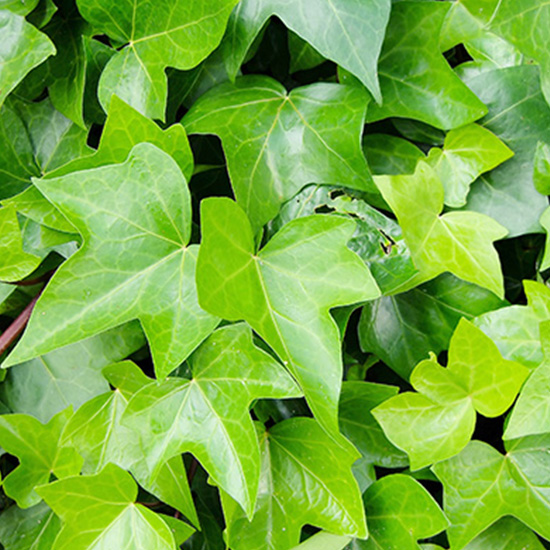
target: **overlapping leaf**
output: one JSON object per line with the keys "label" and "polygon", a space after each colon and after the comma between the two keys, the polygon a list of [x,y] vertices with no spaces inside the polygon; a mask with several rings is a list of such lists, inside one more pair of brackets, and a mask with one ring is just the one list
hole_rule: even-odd
{"label": "overlapping leaf", "polygon": [[515,440],[507,446],[507,454],[504,456],[488,444],[478,441],[473,441],[458,455],[434,466],[434,470],[444,487],[444,509],[451,523],[447,532],[452,549],[461,550],[473,539],[499,519],[508,515],[512,515],[546,538],[550,538],[550,528],[547,520],[550,509],[550,496],[548,488],[548,477],[550,470],[550,442],[547,434]]}
{"label": "overlapping leaf", "polygon": [[373,414],[383,428],[388,439],[398,447],[406,451],[411,461],[411,469],[415,470],[456,455],[465,447],[472,436],[475,425],[476,411],[488,417],[496,417],[504,413],[513,403],[529,371],[520,364],[503,359],[494,343],[470,322],[464,319],[458,325],[450,342],[448,367],[444,368],[439,365],[435,356],[418,364],[411,376],[411,384],[419,393],[406,392],[391,398],[373,410]]}
{"label": "overlapping leaf", "polygon": [[[65,263],[54,276],[37,304],[25,335],[8,360],[7,365],[22,362],[138,318],[141,322],[152,350],[157,376],[162,379],[184,360],[216,326],[218,320],[198,307],[195,285],[195,270],[196,246],[187,246],[190,236],[191,208],[188,188],[179,168],[171,157],[150,144],[140,144],[134,148],[127,162],[74,173],[54,179],[36,181],[36,185],[78,229],[84,240],[82,248]],[[105,196],[112,198],[106,205]],[[86,307],[82,307],[81,300],[86,301]],[[162,291],[157,287],[162,280]]]}
{"label": "overlapping leaf", "polygon": [[504,517],[482,533],[466,546],[464,550],[515,550],[520,547],[523,550],[544,550],[543,546],[535,534],[522,523],[512,517]]}
{"label": "overlapping leaf", "polygon": [[451,212],[441,215],[444,201],[444,188],[435,171],[426,162],[420,162],[414,174],[401,176],[376,176],[376,183],[397,217],[416,266],[420,271],[417,283],[428,280],[446,271],[450,272],[462,279],[486,288],[499,296],[503,296],[503,278],[498,255],[492,243],[505,237],[508,231],[490,217],[471,212]]}
{"label": "overlapping leaf", "polygon": [[[288,93],[282,85],[268,77],[249,76],[240,78],[234,83],[221,84],[200,98],[182,121],[190,134],[217,134],[221,138],[227,160],[229,173],[237,201],[249,216],[254,232],[275,216],[281,204],[296,194],[301,188],[310,183],[336,183],[378,195],[360,147],[360,138],[368,98],[362,91],[337,84],[322,83],[295,89]],[[234,131],[236,121],[248,120],[252,123],[240,126],[239,134]]]}
{"label": "overlapping leaf", "polygon": [[185,451],[193,453],[205,468],[213,480],[241,504],[249,516],[254,508],[260,472],[260,456],[256,434],[249,413],[249,407],[254,399],[296,397],[301,395],[298,387],[282,366],[266,353],[253,345],[251,330],[242,323],[218,329],[190,358],[192,380],[172,379],[145,387],[131,399],[122,420],[123,424],[134,431],[145,461],[153,479],[167,460]]}
{"label": "overlapping leaf", "polygon": [[256,253],[251,225],[242,209],[233,201],[223,198],[211,198],[202,202],[201,215],[203,240],[197,269],[198,289],[201,305],[207,310],[228,320],[246,320],[278,354],[300,383],[311,408],[322,425],[334,434],[338,433],[337,410],[342,374],[339,331],[329,312],[329,308],[365,301],[376,297],[380,294],[372,276],[359,257],[345,247],[356,226],[353,221],[333,216],[311,216],[294,220],[283,227],[260,252]]}
{"label": "overlapping leaf", "polygon": [[337,445],[313,419],[293,418],[280,423],[262,435],[262,475],[254,517],[250,522],[235,502],[223,493],[222,498],[227,525],[226,533],[229,546],[235,550],[288,550],[299,543],[301,526],[308,524],[325,529],[334,534],[366,538],[367,532],[359,489],[351,471],[351,465],[355,458],[354,454]]}

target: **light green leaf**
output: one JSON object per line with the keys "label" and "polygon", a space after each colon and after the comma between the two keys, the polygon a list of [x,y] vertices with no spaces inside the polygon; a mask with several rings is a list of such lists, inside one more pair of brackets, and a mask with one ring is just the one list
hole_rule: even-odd
{"label": "light green leaf", "polygon": [[349,537],[334,535],[324,531],[317,533],[302,543],[292,549],[293,550],[343,550],[346,546],[350,539]]}
{"label": "light green leaf", "polygon": [[137,550],[176,550],[174,537],[169,527],[158,515],[139,504],[134,504],[138,493],[138,488],[129,473],[109,463],[98,475],[72,477],[43,486],[38,489],[40,494],[63,522],[63,526],[51,550],[86,550],[94,548],[130,548]]}
{"label": "light green leaf", "polygon": [[363,150],[371,170],[374,175],[390,175],[413,174],[416,168],[418,161],[425,158],[424,153],[414,144],[404,139],[395,136],[382,134],[366,134],[363,139]]}
{"label": "light green leaf", "polygon": [[324,57],[333,61],[353,73],[367,88],[377,101],[381,101],[381,97],[377,74],[377,64],[389,17],[391,4],[389,0],[309,0],[298,5],[291,0],[242,0],[233,13],[229,21],[228,28],[222,47],[230,75],[235,76],[254,40],[270,17],[274,15],[283,21],[286,26],[308,43]]}
{"label": "light green leaf", "polygon": [[[181,363],[217,325],[219,320],[199,308],[194,281],[197,246],[187,246],[190,237],[191,208],[188,188],[179,168],[171,157],[150,144],[140,144],[134,148],[126,162],[74,173],[54,179],[35,181],[35,185],[48,197],[75,226],[83,237],[84,245],[55,274],[37,303],[24,336],[6,362],[6,366],[25,361],[104,331],[136,318],[140,320],[150,345],[157,376],[162,379]],[[162,290],[158,286],[158,280],[163,281]]]}
{"label": "light green leaf", "polygon": [[543,436],[534,436],[512,441],[507,448],[505,457],[488,444],[478,441],[473,441],[457,456],[435,465],[433,469],[443,484],[445,511],[451,523],[447,533],[452,549],[461,550],[473,539],[499,519],[511,514],[548,540],[550,536],[550,527],[547,520],[550,512],[550,495],[548,491],[548,476],[550,472],[550,443],[548,435]]}
{"label": "light green leaf", "polygon": [[417,470],[455,455],[465,447],[472,436],[475,424],[476,411],[487,417],[496,417],[502,414],[511,406],[528,374],[528,370],[520,364],[503,359],[496,346],[482,331],[463,318],[454,333],[450,343],[448,368],[441,367],[434,356],[418,364],[411,375],[411,384],[419,393],[407,392],[391,398],[374,409],[372,413],[391,442],[409,455],[412,470]]}
{"label": "light green leaf", "polygon": [[102,368],[125,357],[145,344],[142,332],[138,325],[134,322],[55,351],[9,369],[6,379],[0,386],[0,398],[13,412],[31,415],[45,424],[55,415],[72,404],[75,409],[94,397],[108,391],[109,387],[101,372]]}
{"label": "light green leaf", "polygon": [[122,420],[123,425],[134,431],[152,480],[156,477],[162,465],[169,459],[186,451],[193,453],[208,472],[212,479],[241,504],[249,516],[253,512],[260,472],[260,459],[257,438],[249,413],[253,399],[297,397],[302,395],[296,384],[284,369],[272,357],[252,344],[252,332],[244,323],[219,329],[190,357],[190,363],[193,376],[192,380],[172,379],[145,387],[131,399]]}
{"label": "light green leaf", "polygon": [[96,28],[124,46],[108,63],[101,77],[98,91],[101,104],[106,111],[114,94],[149,118],[164,119],[167,94],[167,81],[164,71],[168,66],[183,70],[190,69],[197,65],[213,51],[220,42],[232,8],[237,4],[238,0],[176,0],[168,4],[156,5],[143,0],[114,5],[108,0],[78,0],[77,5],[82,16]]}
{"label": "light green leaf", "polygon": [[48,482],[52,473],[58,478],[79,474],[82,464],[82,460],[73,449],[59,447],[59,442],[62,430],[72,414],[72,408],[68,408],[55,416],[45,425],[30,416],[20,414],[0,415],[0,446],[7,452],[17,457],[21,464],[1,481],[6,494],[17,502],[18,506],[22,508],[28,508],[40,502],[41,498],[34,489],[38,486]]}
{"label": "light green leaf", "polygon": [[39,504],[28,509],[21,509],[16,506],[12,506],[6,510],[2,512],[0,524],[0,542],[6,550],[50,550],[55,539],[60,529],[60,522],[53,512],[44,502]]}
{"label": "light green leaf", "polygon": [[421,360],[427,358],[430,350],[437,354],[447,349],[451,336],[461,317],[471,319],[475,316],[501,308],[507,304],[485,289],[458,279],[450,274],[446,273],[410,291],[392,296],[385,296],[364,305],[358,329],[361,348],[367,352],[372,352],[403,378],[408,379],[413,368]]}
{"label": "light green leaf", "polygon": [[535,534],[522,523],[512,517],[504,517],[494,524],[466,546],[464,550],[516,550],[520,548],[523,550],[544,550],[543,546]]}
{"label": "light green leaf", "polygon": [[456,128],[475,121],[487,113],[487,107],[459,80],[439,50],[439,36],[444,19],[450,6],[445,2],[400,2],[393,5],[390,22],[379,62],[379,75],[383,101],[382,105],[374,105],[369,110],[367,118],[370,123],[390,117],[410,118],[421,121],[442,129]]}
{"label": "light green leaf", "polygon": [[436,171],[445,189],[445,205],[456,208],[464,205],[471,184],[483,173],[491,170],[513,156],[513,152],[492,133],[479,125],[471,124],[449,132],[446,137],[443,149],[432,148],[429,153],[427,161]]}
{"label": "light green leaf", "polygon": [[546,195],[550,195],[550,144],[540,141],[539,141],[535,152],[534,169],[533,179],[535,187],[539,193]]}
{"label": "light green leaf", "polygon": [[26,74],[41,63],[47,58],[55,53],[55,47],[46,35],[37,30],[34,26],[27,22],[24,17],[7,10],[0,9],[0,33],[2,37],[2,48],[0,52],[0,108],[10,93]]}
{"label": "light green leaf", "polygon": [[355,550],[379,550],[393,548],[399,548],[403,550],[419,550],[420,548],[416,541],[433,536],[442,531],[449,525],[445,516],[433,498],[423,486],[411,477],[399,474],[394,474],[380,479],[370,487],[363,496],[369,528],[369,538],[364,541],[356,541],[349,547]]}
{"label": "light green leaf", "polygon": [[[275,216],[281,204],[293,196],[308,183],[337,183],[378,196],[360,146],[360,136],[362,131],[367,103],[367,96],[360,90],[332,83],[321,83],[294,89],[289,94],[281,84],[265,76],[240,77],[235,83],[225,83],[213,89],[200,98],[182,120],[189,134],[216,134],[221,138],[236,199],[250,218],[254,232]],[[238,134],[234,130],[235,120],[254,121],[241,126]]]}
{"label": "light green leaf", "polygon": [[175,456],[161,467],[158,476],[152,481],[142,452],[136,445],[136,437],[134,432],[120,424],[120,420],[127,407],[128,402],[135,393],[154,381],[144,375],[140,369],[130,360],[104,368],[106,379],[118,390],[101,394],[86,402],[73,416],[66,425],[60,442],[62,446],[74,447],[84,460],[83,473],[90,474],[98,473],[109,463],[115,464],[123,468],[129,469],[141,486],[184,514],[195,525],[199,524],[188,484],[185,470],[181,457]]}
{"label": "light green leaf", "polygon": [[13,207],[2,207],[0,210],[0,248],[2,251],[0,258],[0,280],[7,282],[13,282],[18,281],[24,278],[37,268],[40,263],[40,258],[32,254],[26,252],[23,248],[23,241],[17,215]]}
{"label": "light green leaf", "polygon": [[548,207],[543,213],[540,219],[540,223],[547,235],[545,248],[540,267],[540,272],[550,268],[550,207]]}
{"label": "light green leaf", "polygon": [[254,517],[250,522],[233,500],[222,492],[222,500],[227,527],[226,537],[229,547],[235,550],[287,550],[298,544],[302,525],[308,524],[324,529],[336,535],[344,535],[366,538],[367,532],[359,489],[351,471],[351,466],[355,458],[354,454],[347,451],[333,441],[316,421],[306,418],[292,418],[276,425],[262,436],[262,475]]}
{"label": "light green leaf", "polygon": [[342,376],[339,330],[329,312],[331,308],[368,300],[379,296],[379,291],[372,276],[359,257],[345,247],[355,228],[355,222],[340,217],[321,215],[297,219],[285,225],[259,253],[255,251],[252,229],[244,211],[234,202],[225,198],[209,198],[201,202],[202,242],[197,271],[197,281],[200,303],[206,310],[232,321],[243,319],[272,347],[299,382],[313,412],[322,425],[334,435],[338,434],[337,410]]}
{"label": "light green leaf", "polygon": [[535,188],[533,180],[533,165],[538,142],[547,138],[550,125],[550,109],[541,92],[538,67],[527,65],[483,72],[471,77],[465,76],[465,82],[489,108],[489,113],[479,124],[492,132],[514,152],[514,157],[488,174],[484,175],[471,186],[466,208],[489,215],[508,229],[511,237],[527,233],[540,232],[538,220],[543,211],[548,205],[548,201]]}
{"label": "light green leaf", "polygon": [[8,10],[16,14],[25,16],[35,9],[37,5],[39,0],[0,0],[0,10]]}
{"label": "light green leaf", "polygon": [[488,289],[500,297],[504,295],[503,277],[498,256],[492,242],[504,238],[508,232],[502,226],[487,216],[471,212],[451,212],[441,215],[444,205],[444,188],[435,171],[426,162],[419,162],[414,175],[394,176],[377,176],[375,180],[384,198],[392,208],[397,217],[416,266],[420,271],[417,283],[431,279],[447,270],[460,278]]}

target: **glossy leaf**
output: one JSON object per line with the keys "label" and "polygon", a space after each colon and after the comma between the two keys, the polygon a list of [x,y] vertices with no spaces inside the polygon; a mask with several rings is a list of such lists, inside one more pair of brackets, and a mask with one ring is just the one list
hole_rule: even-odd
{"label": "glossy leaf", "polygon": [[503,294],[503,281],[498,256],[492,242],[506,237],[507,231],[490,217],[471,212],[450,212],[442,215],[444,196],[444,188],[435,171],[426,162],[420,162],[413,176],[376,176],[376,183],[385,199],[395,213],[403,231],[404,237],[411,251],[413,260],[420,271],[419,281],[428,280],[446,271],[450,272],[462,279],[486,288],[502,298]]}
{"label": "glossy leaf", "polygon": [[144,1],[137,3],[124,2],[115,6],[108,0],[78,0],[77,5],[82,16],[98,30],[125,46],[109,61],[100,79],[99,96],[102,105],[106,111],[114,93],[146,116],[163,120],[167,94],[166,67],[174,67],[181,70],[190,69],[200,63],[220,43],[230,12],[239,0],[213,0],[206,2],[199,0],[185,1],[179,0],[169,5],[154,5]]}
{"label": "glossy leaf", "polygon": [[4,207],[0,209],[0,246],[3,251],[0,260],[0,280],[8,282],[18,281],[24,278],[32,272],[40,264],[40,258],[23,250],[23,242],[20,228],[16,213],[13,207]]}
{"label": "glossy leaf", "polygon": [[411,469],[416,470],[456,455],[465,447],[472,436],[475,424],[476,411],[488,417],[496,417],[504,413],[514,401],[528,373],[527,369],[520,364],[503,359],[494,343],[470,322],[463,319],[458,325],[450,342],[448,367],[443,369],[434,356],[418,364],[411,375],[411,384],[419,393],[407,392],[391,398],[373,410],[373,414],[382,427],[389,440],[398,447],[406,451],[411,462]]}
{"label": "glossy leaf", "polygon": [[432,467],[444,486],[444,509],[451,523],[447,533],[453,549],[461,550],[473,539],[499,519],[508,515],[512,515],[546,538],[550,538],[549,526],[547,521],[550,505],[547,484],[548,472],[550,468],[550,443],[547,435],[530,437],[510,442],[505,457],[488,444],[478,441],[472,441],[459,455]]}
{"label": "glossy leaf", "polygon": [[243,319],[267,341],[300,383],[310,407],[321,424],[333,434],[338,434],[337,408],[342,372],[338,329],[329,312],[330,308],[366,301],[379,295],[379,291],[370,273],[358,256],[346,248],[345,244],[351,237],[355,225],[353,221],[331,216],[312,216],[295,220],[284,226],[259,253],[255,253],[252,228],[242,209],[235,202],[222,198],[212,198],[202,202],[201,215],[203,240],[197,270],[197,280],[200,303],[206,310],[229,320]]}
{"label": "glossy leaf", "polygon": [[310,0],[297,8],[295,3],[290,0],[242,0],[233,13],[229,21],[227,33],[222,46],[229,72],[234,77],[254,40],[268,19],[274,15],[283,21],[286,26],[308,43],[324,57],[333,61],[350,71],[364,84],[378,102],[381,98],[377,74],[377,63],[389,17],[391,4],[388,0]]}
{"label": "glossy leaf", "polygon": [[534,158],[538,142],[545,139],[550,125],[550,109],[541,92],[538,67],[526,65],[485,72],[464,80],[489,108],[489,113],[479,124],[491,131],[514,152],[514,157],[473,184],[468,199],[466,209],[489,215],[508,229],[511,237],[527,233],[540,231],[538,219],[547,205],[547,200],[534,188],[533,173]]}
{"label": "glossy leaf", "polygon": [[55,53],[55,47],[46,35],[37,30],[34,26],[27,22],[24,17],[8,10],[0,9],[0,31],[2,35],[2,48],[0,52],[0,107],[4,102],[7,96],[24,77],[28,72],[41,63],[47,58]]}
{"label": "glossy leaf", "polygon": [[319,65],[325,61],[325,58],[306,41],[302,39],[296,34],[292,32],[289,32],[288,39],[288,43],[290,58],[290,64],[289,71],[292,73],[313,68]]}
{"label": "glossy leaf", "polygon": [[415,480],[411,477],[399,474],[394,474],[380,479],[370,487],[363,496],[369,527],[369,538],[364,541],[356,541],[349,547],[355,550],[375,550],[396,547],[406,550],[417,550],[421,548],[415,541],[433,536],[447,528],[448,522],[445,516],[431,495]]}
{"label": "glossy leaf", "polygon": [[479,125],[473,124],[452,131],[447,134],[444,145],[442,149],[436,148],[431,149],[427,161],[435,170],[444,186],[445,192],[444,202],[448,206],[455,208],[465,205],[470,185],[483,173],[491,170],[513,156],[513,152],[493,134]]}
{"label": "glossy leaf", "polygon": [[482,533],[466,546],[464,550],[515,550],[520,547],[523,550],[544,550],[544,547],[534,533],[519,521],[511,517],[504,517]]}
{"label": "glossy leaf", "polygon": [[540,219],[540,223],[543,228],[546,232],[547,236],[545,249],[543,257],[541,262],[540,269],[542,272],[550,267],[550,248],[549,244],[550,226],[550,207],[548,207],[543,213]]}
{"label": "glossy leaf", "polygon": [[[301,188],[310,183],[336,183],[378,195],[360,148],[360,136],[364,121],[367,98],[361,91],[336,84],[322,83],[295,89],[288,93],[281,84],[267,77],[249,76],[216,87],[200,98],[182,121],[189,134],[216,134],[221,138],[236,199],[250,218],[254,232],[276,215],[281,204],[296,194]],[[237,135],[232,128],[236,120],[247,120],[255,122],[242,127]]]}
{"label": "glossy leaf", "polygon": [[136,323],[131,323],[31,360],[17,365],[9,370],[6,379],[0,386],[0,398],[13,412],[31,415],[44,423],[49,421],[51,417],[71,405],[75,410],[90,399],[107,391],[109,386],[101,371],[103,367],[122,359],[145,344],[142,332]]}
{"label": "glossy leaf", "polygon": [[[217,325],[218,320],[198,307],[194,279],[197,246],[187,246],[190,235],[190,199],[185,180],[173,159],[152,145],[142,144],[135,147],[126,162],[74,173],[55,179],[35,181],[36,185],[78,229],[84,240],[84,246],[57,271],[36,305],[25,335],[8,360],[7,365],[25,361],[119,325],[139,317],[152,350],[157,376],[162,379],[184,360]],[[116,193],[117,199],[106,205],[105,194]],[[112,261],[113,253],[118,258],[113,270],[106,268]],[[156,290],[159,278],[165,281],[161,293]],[[82,309],[80,299],[86,299],[87,307]]]}
{"label": "glossy leaf", "polygon": [[453,332],[462,317],[471,319],[486,312],[494,313],[507,304],[488,291],[470,283],[464,282],[450,274],[443,274],[433,280],[407,292],[391,296],[385,296],[368,303],[363,307],[358,330],[361,347],[365,351],[369,351],[375,354],[403,378],[408,379],[412,370],[419,361],[428,357],[429,352],[439,353],[447,348]]}
{"label": "glossy leaf", "polygon": [[367,134],[363,139],[363,150],[367,159],[373,175],[389,175],[414,174],[418,161],[425,158],[424,152],[420,149],[410,142],[401,138],[395,136],[383,134]]}
{"label": "glossy leaf", "polygon": [[550,145],[546,143],[539,141],[536,148],[534,164],[534,171],[533,178],[535,187],[539,193],[546,195],[550,195]]}
{"label": "glossy leaf", "polygon": [[226,535],[229,546],[235,550],[288,550],[299,543],[301,526],[308,524],[324,529],[336,535],[345,535],[366,538],[367,532],[358,485],[350,472],[354,456],[335,443],[313,419],[293,418],[278,424],[261,436],[262,454],[262,475],[255,512],[252,521],[248,520],[233,500],[222,492],[222,499],[227,526]]}
{"label": "glossy leaf", "polygon": [[466,87],[455,74],[439,50],[439,34],[445,17],[450,6],[444,2],[432,2],[407,1],[393,4],[390,22],[379,62],[379,75],[383,101],[382,105],[374,105],[368,111],[368,120],[372,122],[390,117],[410,118],[421,121],[442,129],[456,128],[475,121],[487,113],[485,105],[472,93]]}
{"label": "glossy leaf", "polygon": [[[138,493],[138,489],[130,474],[113,465],[108,465],[100,473],[93,476],[84,476],[72,477],[39,487],[39,492],[46,502],[63,521],[63,526],[53,545],[51,550],[64,550],[70,548],[74,550],[86,550],[92,548],[134,548],[138,550],[176,550],[173,533],[163,519],[140,504],[134,504]],[[82,529],[83,524],[87,525],[87,529]]]}
{"label": "glossy leaf", "polygon": [[204,343],[190,359],[193,376],[192,380],[172,379],[145,387],[131,399],[122,420],[123,424],[134,431],[153,480],[166,460],[186,451],[193,453],[205,468],[213,480],[236,499],[249,515],[253,511],[259,479],[260,463],[258,444],[249,411],[252,400],[259,398],[283,398],[300,396],[301,392],[286,371],[267,354],[253,345],[251,331],[243,323],[219,329]]}
{"label": "glossy leaf", "polygon": [[9,453],[18,457],[21,464],[2,481],[2,485],[6,494],[15,500],[20,508],[28,508],[39,503],[41,498],[34,490],[37,486],[48,482],[52,473],[58,478],[78,474],[83,462],[73,449],[66,448],[62,449],[58,447],[62,430],[73,412],[69,407],[54,417],[45,425],[30,416],[18,414],[0,416],[0,446]]}

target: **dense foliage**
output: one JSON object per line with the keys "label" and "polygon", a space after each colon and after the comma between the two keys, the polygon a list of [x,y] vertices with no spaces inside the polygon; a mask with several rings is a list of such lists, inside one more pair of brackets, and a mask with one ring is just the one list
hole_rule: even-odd
{"label": "dense foliage", "polygon": [[169,0],[0,0],[0,482],[0,547],[6,550],[265,550],[443,550],[539,550],[550,547],[550,287],[550,251],[545,239],[550,223],[550,2],[537,0]]}

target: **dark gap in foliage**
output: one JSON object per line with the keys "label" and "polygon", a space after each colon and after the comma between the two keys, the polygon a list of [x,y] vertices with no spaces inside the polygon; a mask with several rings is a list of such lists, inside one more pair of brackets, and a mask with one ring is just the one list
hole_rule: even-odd
{"label": "dark gap in foliage", "polygon": [[445,366],[447,366],[448,360],[448,351],[446,350],[444,350],[439,353],[437,358],[440,365]]}
{"label": "dark gap in foliage", "polygon": [[453,68],[461,64],[466,62],[473,61],[473,59],[468,52],[463,44],[460,44],[443,53],[448,63],[453,67]]}
{"label": "dark gap in foliage", "polygon": [[399,387],[401,391],[414,391],[410,384],[391,369],[384,363],[380,361],[367,370],[366,381],[391,385]]}
{"label": "dark gap in foliage", "polygon": [[111,41],[110,40],[108,36],[104,34],[99,34],[101,35],[95,35],[94,34],[93,39],[96,40],[101,43],[106,45],[107,46],[112,47]]}
{"label": "dark gap in foliage", "polygon": [[401,135],[392,123],[390,119],[386,119],[381,121],[366,124],[364,128],[364,135],[371,134],[383,134],[397,136],[395,137],[400,137]]}
{"label": "dark gap in foliage", "polygon": [[501,416],[496,418],[488,418],[478,414],[477,417],[475,430],[472,439],[480,440],[490,444],[491,445],[500,452],[504,454],[506,453],[502,439],[504,428],[505,416]]}
{"label": "dark gap in foliage", "polygon": [[294,81],[292,85],[286,85],[289,90],[294,88],[311,84],[321,81],[335,81],[337,73],[337,64],[327,60],[319,65],[310,69],[295,72],[290,76]]}
{"label": "dark gap in foliage", "polygon": [[127,358],[132,361],[138,365],[147,376],[154,378],[155,376],[154,367],[152,359],[148,345],[146,345],[141,348]]}
{"label": "dark gap in foliage", "polygon": [[103,130],[103,126],[95,123],[93,123],[88,134],[87,141],[87,145],[95,149],[98,148],[101,137]]}

